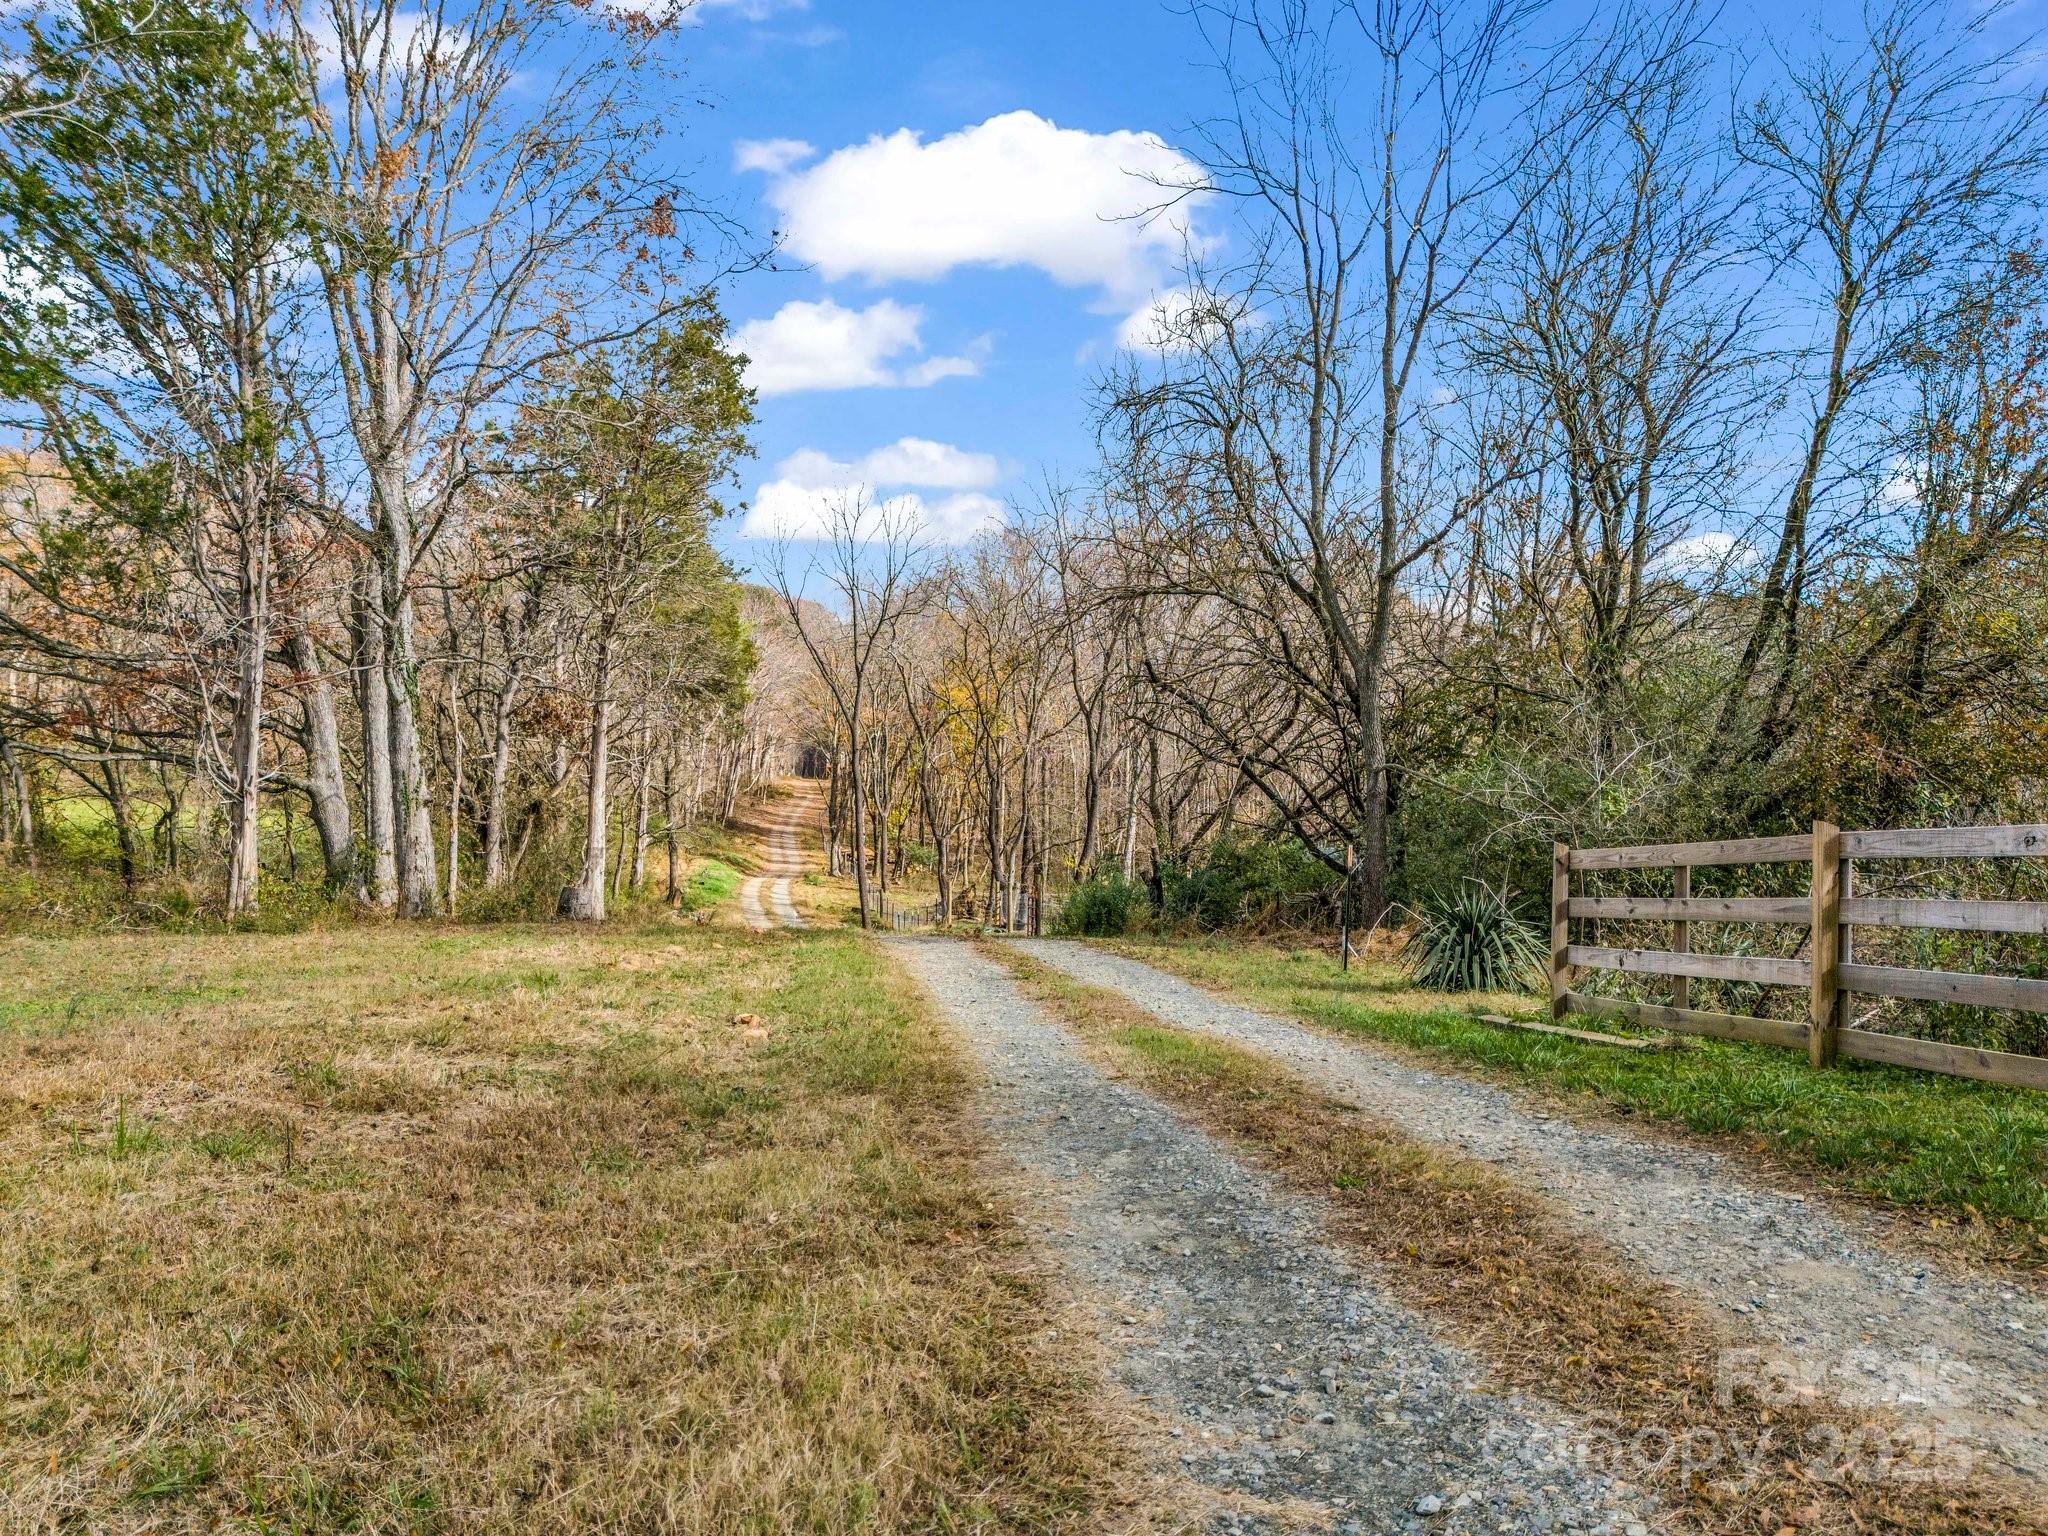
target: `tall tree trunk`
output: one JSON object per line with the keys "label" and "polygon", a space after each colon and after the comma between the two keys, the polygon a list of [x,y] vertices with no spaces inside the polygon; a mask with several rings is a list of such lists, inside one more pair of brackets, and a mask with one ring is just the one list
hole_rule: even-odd
{"label": "tall tree trunk", "polygon": [[261,524],[250,526],[249,519],[260,519],[255,494],[246,483],[253,471],[245,471],[244,525],[241,531],[237,576],[237,648],[236,689],[230,748],[231,803],[229,825],[226,911],[231,918],[256,910],[260,880],[260,815],[263,772],[261,757],[265,673],[269,650],[269,539]]}
{"label": "tall tree trunk", "polygon": [[1135,740],[1128,750],[1127,795],[1126,821],[1122,859],[1122,876],[1127,885],[1136,878],[1136,853],[1139,816],[1139,761]]}
{"label": "tall tree trunk", "polygon": [[172,782],[169,763],[159,763],[157,767],[157,778],[164,795],[164,807],[152,835],[153,841],[158,845],[160,866],[168,873],[175,874],[178,869],[178,824],[182,798],[179,788]]}
{"label": "tall tree trunk", "polygon": [[609,744],[611,709],[610,690],[611,642],[608,637],[599,642],[587,757],[587,787],[584,860],[578,879],[562,890],[558,904],[559,915],[581,921],[601,921],[605,915],[605,886],[607,867]]}
{"label": "tall tree trunk", "polygon": [[394,824],[393,761],[390,738],[389,681],[382,581],[375,564],[366,562],[357,609],[356,665],[364,761],[364,824],[369,853],[369,897],[376,906],[390,908],[398,903],[398,890]]}
{"label": "tall tree trunk", "polygon": [[341,756],[338,719],[333,687],[323,671],[317,645],[302,626],[295,627],[287,645],[293,668],[301,674],[301,740],[307,759],[308,796],[312,815],[322,846],[326,888],[331,895],[353,890],[359,898],[366,898],[351,823],[351,816]]}
{"label": "tall tree trunk", "polygon": [[1050,761],[1044,758],[1041,762],[1040,777],[1040,806],[1037,824],[1037,857],[1031,927],[1035,937],[1043,934],[1043,905],[1049,872],[1049,832],[1051,820]]}
{"label": "tall tree trunk", "polygon": [[419,734],[419,671],[408,567],[386,571],[386,665],[392,772],[393,826],[396,837],[399,916],[414,918],[432,916],[437,902],[436,857],[424,754]]}
{"label": "tall tree trunk", "polygon": [[499,691],[493,707],[492,746],[485,814],[483,883],[486,889],[500,888],[508,878],[506,845],[507,835],[507,801],[516,695],[521,673],[515,663],[508,671],[507,680]]}
{"label": "tall tree trunk", "polygon": [[13,795],[14,821],[14,835],[26,861],[33,867],[36,847],[36,808],[29,780],[16,747],[11,740],[0,739],[0,764],[4,764]]}
{"label": "tall tree trunk", "polygon": [[464,745],[460,718],[459,653],[450,656],[446,703],[448,727],[450,734],[450,784],[447,817],[447,841],[445,903],[447,914],[454,916],[459,892],[460,817],[464,775],[463,754]]}
{"label": "tall tree trunk", "polygon": [[260,717],[262,706],[262,658],[259,653],[252,665],[245,654],[238,663],[237,691],[230,750],[231,793],[228,807],[227,886],[226,912],[232,917],[254,911],[258,903],[260,868],[260,798],[262,782]]}
{"label": "tall tree trunk", "polygon": [[842,872],[843,787],[839,753],[834,749],[829,768],[827,806],[828,874],[836,879]]}
{"label": "tall tree trunk", "polygon": [[674,787],[675,753],[673,747],[664,754],[662,782],[663,817],[667,862],[665,901],[672,907],[679,903],[680,894],[679,873],[680,851]]}
{"label": "tall tree trunk", "polygon": [[650,843],[650,821],[652,758],[650,732],[644,725],[639,733],[640,758],[637,777],[635,830],[629,888],[633,892],[639,892],[645,884],[647,856]]}
{"label": "tall tree trunk", "polygon": [[850,759],[850,800],[852,808],[853,856],[861,928],[871,929],[869,874],[866,859],[865,790],[861,751],[856,743]]}
{"label": "tall tree trunk", "polygon": [[137,882],[139,873],[138,852],[124,764],[111,762],[104,765],[105,793],[116,832],[118,873],[124,887],[132,889]]}
{"label": "tall tree trunk", "polygon": [[890,838],[887,815],[890,787],[888,764],[888,736],[885,728],[881,733],[876,767],[877,781],[874,793],[875,869],[877,884],[885,896],[889,888],[888,866]]}
{"label": "tall tree trunk", "polygon": [[1080,826],[1075,869],[1082,879],[1092,873],[1098,857],[1099,825],[1101,817],[1101,727],[1093,712],[1084,718],[1084,758],[1080,786]]}
{"label": "tall tree trunk", "polygon": [[722,796],[721,820],[729,822],[735,813],[744,763],[744,742],[735,742],[732,749]]}

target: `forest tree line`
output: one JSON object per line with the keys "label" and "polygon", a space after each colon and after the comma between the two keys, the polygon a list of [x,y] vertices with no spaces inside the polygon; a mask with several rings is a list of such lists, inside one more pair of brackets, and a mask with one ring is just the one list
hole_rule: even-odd
{"label": "forest tree line", "polygon": [[744,242],[661,174],[663,29],[642,19],[516,0],[417,8],[386,0],[309,0],[252,13],[212,0],[89,0],[33,15],[0,114],[0,393],[24,443],[0,468],[0,838],[29,861],[77,820],[103,833],[123,882],[177,874],[181,860],[223,870],[226,913],[254,911],[266,877],[299,877],[300,827],[316,831],[319,889],[411,917],[459,908],[469,881],[489,906],[591,917],[647,881],[650,846],[666,846],[673,899],[678,834],[781,766],[776,727],[747,695],[754,657],[740,588],[711,545],[754,407],[717,304],[720,275],[748,258]]}
{"label": "forest tree line", "polygon": [[[877,888],[932,867],[942,903],[1007,916],[1077,879],[1138,883],[1155,909],[1216,922],[1322,901],[1347,867],[1364,916],[1477,879],[1540,890],[1554,840],[1593,845],[1794,831],[1823,816],[1854,827],[2048,818],[2047,264],[2039,242],[2048,111],[2025,52],[1988,43],[2001,13],[1912,0],[1867,8],[1850,36],[1788,30],[1745,58],[1703,7],[1632,7],[1555,38],[1542,6],[1239,2],[1196,14],[1227,100],[1192,136],[1205,190],[1231,210],[1227,239],[1190,240],[1183,287],[1154,307],[1155,335],[1101,375],[1095,397],[1100,459],[961,552],[932,551],[883,504],[833,507],[825,555],[791,549],[785,591],[824,581],[838,619],[812,648],[833,762],[834,847]],[[1193,186],[1159,189],[1166,217]]]}
{"label": "forest tree line", "polygon": [[2039,245],[2048,106],[1999,8],[1897,0],[1748,49],[1708,7],[1619,5],[1586,16],[1519,0],[1232,0],[1189,15],[1219,93],[1179,140],[1200,175],[1156,188],[1156,219],[1187,219],[1185,269],[1138,340],[1092,380],[1096,462],[1068,469],[971,546],[933,550],[905,507],[848,496],[744,592],[712,550],[754,409],[717,306],[721,278],[760,253],[658,166],[663,29],[646,18],[512,0],[411,10],[387,0],[235,8],[97,0],[31,23],[32,62],[5,85],[1,389],[29,446],[9,468],[0,573],[0,830],[24,858],[77,797],[102,807],[126,876],[215,848],[231,913],[249,910],[280,820],[312,823],[328,889],[415,916],[538,879],[563,913],[590,917],[645,880],[648,851],[808,755],[832,779],[831,860],[872,896],[906,885],[944,910],[1011,915],[1074,885],[1112,882],[1202,921],[1325,909],[1344,871],[1365,918],[1474,877],[1531,889],[1554,841],[1612,843],[1793,829],[2046,817],[2048,576],[2041,502],[2048,262]]}

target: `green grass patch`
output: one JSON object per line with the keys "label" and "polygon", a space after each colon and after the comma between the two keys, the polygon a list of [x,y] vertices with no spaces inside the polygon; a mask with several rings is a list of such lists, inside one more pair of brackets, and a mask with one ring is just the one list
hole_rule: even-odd
{"label": "green grass patch", "polygon": [[1339,1033],[1366,1037],[1483,1070],[1502,1080],[1596,1103],[1606,1110],[1649,1116],[1781,1157],[1842,1189],[1951,1221],[1986,1225],[2029,1262],[2048,1261],[2048,1095],[1862,1063],[1816,1072],[1797,1053],[1761,1046],[1701,1040],[1676,1053],[1636,1053],[1489,1026],[1468,1011],[1527,1009],[1532,1000],[1512,997],[1460,998],[1417,990],[1396,967],[1362,964],[1345,973],[1329,955],[1236,943],[1202,942],[1122,944],[1132,955],[1250,1003]]}
{"label": "green grass patch", "polygon": [[689,874],[684,889],[684,905],[686,909],[695,910],[717,905],[735,897],[745,876],[740,869],[720,858],[710,857],[699,861]]}

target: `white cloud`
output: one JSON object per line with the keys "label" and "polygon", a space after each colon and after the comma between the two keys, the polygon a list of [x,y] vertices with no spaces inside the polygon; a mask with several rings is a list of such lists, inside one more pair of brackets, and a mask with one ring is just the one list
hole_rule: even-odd
{"label": "white cloud", "polygon": [[926,536],[936,542],[950,544],[965,543],[983,533],[1003,526],[1007,511],[1000,501],[985,494],[969,492],[947,497],[922,506],[922,520]]}
{"label": "white cloud", "polygon": [[1187,218],[1210,194],[1199,190],[1182,200],[1170,218],[1146,216],[1182,188],[1202,186],[1200,168],[1154,134],[1128,131],[1099,134],[1061,128],[1031,112],[1018,110],[928,142],[908,128],[838,150],[815,164],[774,177],[765,194],[780,214],[788,250],[830,279],[858,276],[874,281],[937,279],[961,266],[1034,267],[1064,285],[1099,288],[1113,303],[1134,304],[1155,288],[1183,253]]}
{"label": "white cloud", "polygon": [[815,147],[806,141],[788,138],[773,138],[758,140],[740,140],[734,145],[733,168],[736,173],[762,172],[772,175],[782,175],[817,154]]}
{"label": "white cloud", "polygon": [[746,21],[762,21],[782,12],[809,10],[810,0],[689,0],[691,15],[700,19],[704,14],[719,11],[730,11]]}
{"label": "white cloud", "polygon": [[926,358],[903,372],[899,382],[910,387],[926,387],[949,378],[978,376],[982,360],[991,345],[991,338],[985,335],[976,340],[972,354],[941,356]]}
{"label": "white cloud", "polygon": [[1159,292],[1128,314],[1118,326],[1117,344],[1126,350],[1162,353],[1187,350],[1197,342],[1210,339],[1221,328],[1215,324],[1216,296],[1206,291],[1182,287]]}
{"label": "white cloud", "polygon": [[[865,309],[848,309],[829,300],[787,303],[771,317],[742,324],[734,334],[734,346],[749,359],[747,380],[763,397],[805,391],[900,385],[923,387],[945,378],[978,374],[978,356],[932,357],[900,367],[894,360],[919,350],[923,310],[885,299]],[[987,339],[976,343],[977,352],[986,350]]]}
{"label": "white cloud", "polygon": [[1892,471],[1879,489],[1879,498],[1886,508],[1896,510],[1913,507],[1919,503],[1921,495],[1920,479],[1916,467],[1907,461],[1899,460],[1894,465]]}
{"label": "white cloud", "polygon": [[1740,576],[1758,564],[1760,556],[1755,547],[1734,534],[1722,531],[1702,531],[1676,541],[1654,561],[1657,574],[1688,582],[1706,581],[1725,575]]}
{"label": "white cloud", "polygon": [[[837,509],[859,502],[911,517],[934,543],[960,543],[1003,521],[1004,505],[985,491],[1001,476],[997,458],[929,440],[907,436],[852,461],[840,460],[815,449],[802,450],[777,464],[774,478],[757,489],[741,531],[748,537],[810,539],[824,536]],[[950,492],[933,500],[921,492]]]}
{"label": "white cloud", "polygon": [[852,467],[861,477],[883,485],[899,485],[958,490],[985,488],[995,483],[1001,471],[994,455],[967,452],[947,444],[908,435],[894,443],[872,452]]}

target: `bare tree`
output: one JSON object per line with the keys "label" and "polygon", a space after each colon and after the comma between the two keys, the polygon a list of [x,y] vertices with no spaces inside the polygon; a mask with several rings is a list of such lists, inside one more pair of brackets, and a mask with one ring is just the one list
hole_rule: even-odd
{"label": "bare tree", "polygon": [[[875,503],[856,491],[837,498],[823,509],[822,552],[797,573],[791,567],[793,537],[787,533],[776,542],[770,561],[771,577],[789,620],[828,695],[837,724],[849,746],[847,757],[860,921],[864,929],[872,926],[869,876],[866,858],[866,786],[863,764],[869,709],[878,681],[876,670],[899,626],[929,599],[916,575],[923,553],[917,509],[906,503]],[[805,588],[815,575],[837,600],[838,613],[823,621],[805,600]]]}
{"label": "bare tree", "polygon": [[1361,898],[1375,914],[1387,902],[1389,777],[1385,676],[1406,580],[1517,467],[1485,432],[1460,442],[1416,396],[1443,365],[1446,325],[1471,284],[1518,228],[1544,180],[1532,174],[1531,137],[1498,128],[1520,118],[1563,145],[1583,133],[1583,102],[1566,91],[1570,54],[1515,76],[1535,6],[1520,0],[1393,0],[1373,8],[1318,0],[1247,0],[1197,11],[1233,100],[1231,114],[1200,126],[1201,152],[1214,185],[1241,211],[1253,252],[1229,272],[1189,270],[1190,304],[1155,376],[1136,372],[1111,386],[1116,493],[1127,508],[1125,551],[1147,565],[1138,587],[1200,598],[1244,684],[1220,710],[1210,673],[1181,694],[1212,755],[1233,761],[1303,840],[1339,869],[1345,842],[1357,842]]}
{"label": "bare tree", "polygon": [[1852,516],[1858,484],[1873,471],[1871,437],[1856,430],[1856,414],[1871,393],[1898,379],[1940,316],[1946,292],[1964,273],[2013,244],[2012,222],[2034,218],[2048,161],[2048,97],[2020,78],[2022,59],[1987,43],[2003,7],[1983,7],[1964,17],[1939,0],[1896,0],[1864,14],[1864,35],[1852,50],[1824,45],[1784,64],[1785,84],[1743,115],[1737,147],[1759,176],[1759,207],[1783,239],[1785,259],[1809,274],[1822,337],[1800,372],[1804,422],[1753,612],[1708,752],[1717,761],[1739,741],[1746,756],[1768,756],[1787,738],[1802,646],[1801,616],[1820,555],[1843,538],[1842,516],[1828,513],[1833,494],[1846,488]]}
{"label": "bare tree", "polygon": [[662,120],[637,97],[655,28],[595,25],[585,9],[548,0],[488,0],[478,7],[447,0],[286,0],[282,23],[296,56],[304,115],[316,136],[318,173],[307,193],[347,433],[367,491],[361,532],[376,570],[371,660],[384,675],[363,701],[388,713],[388,724],[364,738],[387,762],[400,913],[424,915],[436,904],[435,853],[419,727],[420,657],[415,631],[415,574],[474,469],[473,447],[489,408],[547,361],[642,330],[697,290],[670,293],[668,267],[686,259],[679,188],[648,171]]}

